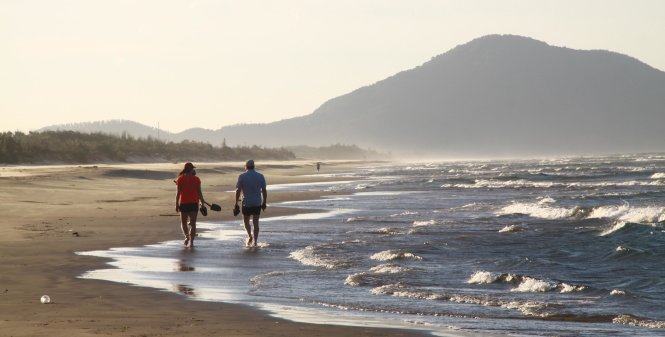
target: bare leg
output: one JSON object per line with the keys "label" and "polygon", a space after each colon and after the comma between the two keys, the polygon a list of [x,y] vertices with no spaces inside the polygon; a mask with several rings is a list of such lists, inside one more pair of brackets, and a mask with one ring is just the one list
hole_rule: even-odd
{"label": "bare leg", "polygon": [[198,212],[196,210],[195,212],[191,212],[189,216],[190,221],[189,222],[189,229],[190,247],[194,247],[194,240],[196,236],[196,224]]}
{"label": "bare leg", "polygon": [[253,218],[253,227],[254,225],[253,232],[253,244],[255,247],[258,243],[259,231],[259,220],[260,216],[258,215],[254,215]]}
{"label": "bare leg", "polygon": [[185,236],[184,245],[188,246],[190,238],[189,233],[187,221],[188,219],[188,213],[184,212],[180,212],[181,226],[182,231],[184,236]]}
{"label": "bare leg", "polygon": [[248,215],[243,215],[244,225],[245,228],[248,235],[248,239],[246,241],[246,245],[248,246],[252,244],[252,234],[250,224],[250,216]]}

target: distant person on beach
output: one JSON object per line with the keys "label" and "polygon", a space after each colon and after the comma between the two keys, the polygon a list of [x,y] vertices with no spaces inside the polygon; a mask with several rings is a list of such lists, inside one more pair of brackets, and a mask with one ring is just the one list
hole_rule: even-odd
{"label": "distant person on beach", "polygon": [[316,165],[317,172],[320,172],[321,164],[321,162],[317,162]]}
{"label": "distant person on beach", "polygon": [[[245,172],[239,175],[236,186],[235,203],[235,207],[237,207],[242,193],[242,210],[244,225],[248,235],[246,242],[246,246],[256,246],[258,242],[259,232],[259,220],[261,211],[266,209],[267,194],[265,177],[262,174],[255,171],[255,165],[253,160],[248,160],[245,165]],[[253,224],[253,232],[250,224],[251,217]]]}
{"label": "distant person on beach", "polygon": [[193,247],[196,234],[196,222],[199,209],[199,204],[206,204],[201,189],[201,181],[196,175],[195,167],[192,163],[187,162],[175,181],[177,186],[176,201],[176,212],[180,213],[182,231],[185,237],[184,244],[187,247]]}

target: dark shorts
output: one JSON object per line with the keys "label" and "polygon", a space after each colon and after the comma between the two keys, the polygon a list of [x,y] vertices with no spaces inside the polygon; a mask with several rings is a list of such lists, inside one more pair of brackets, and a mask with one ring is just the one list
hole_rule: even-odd
{"label": "dark shorts", "polygon": [[246,216],[248,215],[252,215],[259,216],[261,211],[261,207],[259,206],[242,206],[242,214]]}
{"label": "dark shorts", "polygon": [[181,213],[192,212],[198,212],[199,208],[198,207],[198,203],[189,203],[185,204],[181,204],[180,207],[180,211]]}

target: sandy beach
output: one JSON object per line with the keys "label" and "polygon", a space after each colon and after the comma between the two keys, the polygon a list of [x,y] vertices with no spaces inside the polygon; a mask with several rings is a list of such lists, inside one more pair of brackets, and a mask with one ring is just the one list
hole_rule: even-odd
{"label": "sandy beach", "polygon": [[[0,335],[5,336],[409,336],[420,335],[415,331],[409,331],[296,323],[271,317],[265,313],[243,305],[193,301],[181,296],[152,289],[76,278],[86,271],[102,267],[106,263],[103,259],[74,255],[78,251],[97,250],[120,246],[138,246],[181,237],[177,215],[174,210],[174,185],[172,180],[181,165],[173,164],[147,164],[10,167],[0,168],[0,208],[3,214],[0,256],[3,266],[0,276]],[[231,220],[232,193],[226,192],[233,188],[241,163],[198,164],[206,199],[222,205],[223,212],[209,214],[208,220]],[[269,184],[319,181],[323,179],[306,175],[315,172],[310,162],[269,162],[257,164],[266,176]],[[269,202],[317,198],[317,193],[274,192],[270,194]],[[295,210],[274,207],[267,210],[266,216],[287,215]],[[354,163],[338,163],[325,168],[336,171],[350,170]],[[41,305],[39,300],[44,293],[52,298],[53,304]]]}

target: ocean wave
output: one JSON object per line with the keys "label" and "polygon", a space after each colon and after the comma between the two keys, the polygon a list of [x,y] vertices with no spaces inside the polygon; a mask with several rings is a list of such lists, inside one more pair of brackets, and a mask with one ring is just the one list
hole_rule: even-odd
{"label": "ocean wave", "polygon": [[317,252],[317,246],[308,246],[304,248],[294,251],[289,254],[289,257],[300,262],[302,264],[307,266],[322,267],[328,269],[334,269],[347,266],[349,265],[349,262],[338,258],[333,257],[327,254]]}
{"label": "ocean wave", "polygon": [[604,206],[593,208],[587,218],[615,218],[620,221],[638,223],[653,223],[665,221],[665,207],[652,206],[638,207],[632,207],[627,204],[617,206]]}
{"label": "ocean wave", "polygon": [[594,207],[590,209],[577,206],[573,207],[562,207],[536,203],[513,202],[512,204],[505,206],[500,210],[495,212],[496,215],[524,214],[532,217],[553,220],[570,218],[593,219],[600,219],[604,218],[613,219],[617,222],[612,227],[604,231],[601,235],[606,235],[622,228],[627,222],[634,223],[654,223],[665,222],[665,207],[657,206],[631,206],[627,204],[621,205],[614,205]]}
{"label": "ocean wave", "polygon": [[588,287],[583,285],[576,285],[563,282],[559,282],[539,279],[534,277],[509,273],[498,274],[486,271],[477,271],[468,278],[467,283],[472,284],[485,284],[500,283],[515,284],[516,286],[509,291],[514,292],[547,292],[555,290],[563,293],[567,293],[583,291],[588,289]]}
{"label": "ocean wave", "polygon": [[655,173],[649,178],[654,179],[665,179],[665,172],[657,172],[659,173]]}
{"label": "ocean wave", "polygon": [[400,213],[392,214],[389,216],[392,217],[406,216],[411,215],[416,215],[419,213],[415,211],[408,211],[408,210]]}
{"label": "ocean wave", "polygon": [[490,272],[484,271],[476,271],[467,281],[467,283],[472,284],[490,284],[496,282],[498,279],[499,275],[494,274]]}
{"label": "ocean wave", "polygon": [[665,329],[665,321],[652,320],[639,318],[631,315],[619,315],[612,320],[613,323],[640,327],[654,329]]}
{"label": "ocean wave", "polygon": [[488,179],[478,179],[473,183],[447,183],[440,186],[443,188],[462,188],[466,189],[487,188],[491,189],[510,188],[541,188],[545,189],[552,188],[587,188],[610,187],[654,186],[665,186],[665,180],[640,181],[636,180],[612,182],[563,182],[541,181],[534,181],[523,179],[506,180]]}
{"label": "ocean wave", "polygon": [[271,271],[271,272],[260,274],[255,276],[250,279],[250,284],[251,284],[256,287],[261,285],[264,280],[268,278],[280,276],[287,274],[283,271]]}
{"label": "ocean wave", "polygon": [[480,296],[464,294],[451,294],[451,295],[420,289],[410,289],[402,283],[395,283],[374,287],[370,292],[375,295],[386,295],[390,296],[424,300],[447,301],[462,304],[469,304],[490,307],[498,307],[512,310],[516,310],[526,316],[546,317],[552,314],[544,310],[549,306],[547,304],[534,301],[522,301],[514,300],[510,301],[492,298],[487,296]]}
{"label": "ocean wave", "polygon": [[556,284],[552,282],[529,277],[524,277],[521,283],[515,288],[511,289],[512,292],[546,292],[552,290],[556,288]]}
{"label": "ocean wave", "polygon": [[621,296],[626,295],[626,292],[622,290],[614,289],[612,291],[611,289],[610,295],[615,296]]}
{"label": "ocean wave", "polygon": [[387,264],[383,264],[369,268],[371,272],[377,274],[394,274],[406,272],[413,270],[411,268],[400,266],[396,264],[389,263]]}
{"label": "ocean wave", "polygon": [[432,219],[433,220],[419,221],[414,221],[412,225],[414,226],[412,227],[423,227],[430,226],[438,224],[438,223],[436,220]]}
{"label": "ocean wave", "polygon": [[377,229],[372,233],[387,235],[395,235],[400,234],[400,232],[398,228],[383,227],[378,229]]}
{"label": "ocean wave", "polygon": [[389,263],[387,264],[383,264],[370,268],[369,271],[355,273],[347,276],[344,283],[346,285],[352,286],[356,286],[372,284],[377,284],[383,281],[386,275],[393,275],[402,273],[407,272],[413,270],[410,268],[404,267],[394,264]]}
{"label": "ocean wave", "polygon": [[416,255],[410,252],[406,252],[397,250],[386,250],[373,254],[370,258],[374,260],[383,261],[403,260],[406,259],[418,260],[422,260],[422,257]]}
{"label": "ocean wave", "polygon": [[579,208],[570,208],[550,206],[538,203],[526,203],[516,202],[502,208],[502,209],[494,213],[497,215],[524,214],[528,215],[532,217],[547,219],[561,219],[571,217],[576,214]]}
{"label": "ocean wave", "polygon": [[508,225],[497,231],[500,233],[511,233],[515,232],[524,231],[526,228],[522,226],[516,225]]}

